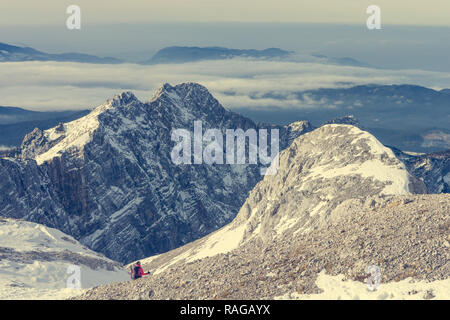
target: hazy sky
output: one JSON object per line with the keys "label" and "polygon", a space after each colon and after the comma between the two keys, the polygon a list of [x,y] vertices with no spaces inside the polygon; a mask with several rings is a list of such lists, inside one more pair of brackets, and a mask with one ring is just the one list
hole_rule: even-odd
{"label": "hazy sky", "polygon": [[[382,69],[361,69],[355,68],[280,62],[217,61],[181,65],[143,66],[130,64],[118,65],[85,65],[53,63],[0,63],[0,105],[9,105],[37,109],[75,109],[91,107],[99,104],[109,97],[124,90],[133,90],[141,97],[148,98],[156,87],[165,82],[174,84],[186,81],[197,81],[205,85],[228,107],[273,105],[274,101],[249,99],[253,95],[264,95],[268,89],[283,91],[286,96],[281,106],[288,107],[300,103],[289,96],[293,90],[335,86],[338,82],[365,83],[410,83],[436,88],[450,88],[450,0],[216,0],[130,0],[124,1],[102,0],[0,0],[0,42],[32,47],[49,52],[79,52],[123,58],[130,62],[148,60],[158,49],[173,45],[218,46],[259,49],[277,47],[303,54],[324,54],[331,57],[351,57]],[[82,24],[81,30],[75,31],[66,29],[66,9],[71,3],[81,6]],[[366,7],[372,4],[381,6],[382,30],[368,30],[366,26]],[[244,90],[233,96],[225,95],[227,91]]]}
{"label": "hazy sky", "polygon": [[349,23],[364,24],[367,18],[366,9],[372,3],[381,7],[382,23],[391,24],[422,25],[443,25],[450,26],[450,0],[295,0],[125,0],[2,0],[0,4],[0,25],[29,25],[37,24],[64,25],[67,16],[65,11],[68,5],[75,4],[81,6],[83,23],[92,24],[169,22],[184,22],[188,21],[205,22],[231,21],[236,22],[304,22],[327,23]]}

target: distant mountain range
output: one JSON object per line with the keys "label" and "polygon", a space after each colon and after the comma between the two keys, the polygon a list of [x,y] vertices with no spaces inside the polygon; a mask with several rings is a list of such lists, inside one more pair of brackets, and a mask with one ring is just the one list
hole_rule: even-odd
{"label": "distant mountain range", "polygon": [[[207,60],[224,60],[238,57],[245,58],[273,60],[277,60],[296,61],[295,52],[285,50],[277,48],[269,48],[261,50],[253,49],[237,49],[221,47],[170,46],[160,50],[151,58],[137,63],[140,64],[186,63]],[[72,62],[102,64],[118,64],[127,62],[126,60],[110,57],[100,57],[93,55],[73,52],[69,53],[53,54],[40,51],[30,47],[21,47],[3,43],[0,43],[0,62],[42,61],[51,61]],[[370,65],[350,57],[330,57],[320,54],[313,54],[308,57],[308,62],[313,62],[329,64],[334,64],[347,66],[370,67]]]}
{"label": "distant mountain range", "polygon": [[[248,49],[232,49],[221,47],[188,47],[174,46],[164,48],[158,51],[151,59],[140,62],[144,64],[175,63],[183,63],[204,60],[214,60],[227,59],[235,57],[245,57],[263,59],[287,58],[292,52],[276,48],[271,48],[262,50]],[[126,62],[121,59],[110,57],[100,57],[93,55],[78,53],[69,53],[53,54],[40,51],[30,47],[22,47],[0,43],[0,62],[38,61],[50,61],[73,62],[100,64],[118,64]]]}
{"label": "distant mountain range", "polygon": [[349,57],[329,57],[322,54],[314,54],[303,56],[299,61],[295,52],[283,50],[278,48],[270,48],[261,50],[251,49],[233,49],[222,47],[203,47],[181,46],[171,46],[160,50],[149,60],[142,62],[145,64],[181,63],[209,60],[221,60],[234,58],[238,57],[243,58],[247,58],[271,60],[280,60],[296,62],[312,62],[328,64],[333,64],[345,66],[368,67],[372,67],[368,64]]}
{"label": "distant mountain range", "polygon": [[[238,112],[257,121],[282,125],[286,125],[294,119],[308,119],[315,127],[328,123],[343,123],[355,125],[374,134],[383,144],[395,147],[405,151],[420,152],[438,152],[450,149],[450,90],[446,89],[438,91],[420,86],[410,85],[362,85],[347,88],[322,89],[297,92],[297,97],[307,107],[291,109],[267,108],[250,109],[245,107],[234,109]],[[35,127],[44,130],[56,125],[60,122],[67,122],[88,114],[89,110],[56,112],[36,112],[10,107],[0,107],[0,146],[18,146],[27,132],[31,132]],[[282,101],[285,97],[273,91],[265,96]]]}
{"label": "distant mountain range", "polygon": [[150,60],[143,62],[147,64],[172,63],[181,63],[198,61],[203,60],[215,60],[228,59],[236,57],[246,57],[264,59],[287,58],[292,52],[287,51],[277,48],[270,48],[262,50],[248,49],[232,49],[221,47],[203,47],[173,46],[171,47],[167,47],[159,50]]}
{"label": "distant mountain range", "polygon": [[70,53],[52,54],[36,50],[30,47],[23,47],[15,46],[3,43],[0,43],[0,62],[34,61],[50,61],[73,62],[87,63],[106,64],[115,64],[124,62],[124,61],[116,58],[108,57],[98,57],[98,56],[80,53]]}
{"label": "distant mountain range", "polygon": [[[269,109],[259,108],[248,109],[244,106],[235,110],[258,121],[268,121],[281,124],[288,123],[293,119],[307,119],[316,126],[326,123],[332,118],[341,118],[352,114],[364,129],[375,135],[383,144],[397,147],[403,150],[419,152],[429,152],[442,151],[450,148],[450,90],[446,89],[439,91],[415,85],[373,85],[360,85],[347,88],[327,88],[296,92],[296,97],[302,106],[289,109],[273,107]],[[286,97],[274,91],[265,95],[261,98],[270,98],[282,101]],[[227,93],[231,96],[235,93]]]}

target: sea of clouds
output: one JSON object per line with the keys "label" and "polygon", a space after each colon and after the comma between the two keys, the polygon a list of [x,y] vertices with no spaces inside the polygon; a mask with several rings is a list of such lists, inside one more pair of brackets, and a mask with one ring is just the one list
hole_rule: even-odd
{"label": "sea of clouds", "polygon": [[[207,87],[216,98],[227,108],[262,108],[267,107],[294,108],[307,108],[312,106],[305,99],[299,100],[296,92],[321,88],[347,87],[359,84],[414,84],[436,89],[450,88],[450,73],[415,70],[393,70],[343,66],[310,62],[267,61],[236,58],[227,60],[197,62],[193,63],[149,65],[128,64],[110,65],[55,62],[0,62],[0,105],[21,107],[34,110],[50,110],[89,109],[99,105],[109,98],[126,90],[131,90],[143,101],[150,99],[155,89],[165,83],[176,84],[184,82],[197,82]],[[268,95],[278,97],[268,99]]]}

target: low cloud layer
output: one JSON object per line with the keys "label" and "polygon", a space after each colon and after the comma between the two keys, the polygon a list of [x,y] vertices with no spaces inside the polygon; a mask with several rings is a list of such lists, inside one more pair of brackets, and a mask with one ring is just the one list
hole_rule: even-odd
{"label": "low cloud layer", "polygon": [[[295,92],[320,88],[347,87],[358,84],[376,83],[385,84],[415,84],[437,89],[450,88],[450,73],[415,70],[387,70],[307,63],[272,61],[254,61],[242,59],[234,59],[222,61],[206,61],[194,63],[146,66],[131,64],[109,65],[51,62],[26,62],[0,63],[0,105],[21,107],[34,110],[60,110],[93,108],[116,94],[126,90],[131,90],[143,101],[150,99],[155,89],[166,82],[173,85],[183,82],[197,82],[206,86],[219,101],[227,108],[306,108],[312,105],[305,105],[305,100],[298,100]],[[275,95],[281,99],[267,98],[267,94]]]}

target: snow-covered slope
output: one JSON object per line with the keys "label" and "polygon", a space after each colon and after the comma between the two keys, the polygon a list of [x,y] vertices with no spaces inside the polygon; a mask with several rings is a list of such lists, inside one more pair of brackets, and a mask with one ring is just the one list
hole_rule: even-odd
{"label": "snow-covered slope", "polygon": [[232,223],[206,237],[186,246],[160,256],[152,257],[144,262],[159,265],[156,272],[163,271],[173,264],[182,261],[188,262],[230,251],[257,237],[265,241],[276,239],[287,234],[295,235],[315,228],[326,223],[333,214],[343,211],[342,206],[352,199],[363,201],[368,197],[375,196],[398,195],[413,193],[425,193],[426,189],[424,184],[408,172],[404,164],[396,158],[392,150],[383,146],[374,136],[351,125],[330,124],[321,127],[299,137],[285,150],[280,153],[278,174],[266,177],[255,186]]}
{"label": "snow-covered slope", "polygon": [[357,281],[347,279],[342,275],[333,276],[327,275],[325,271],[321,271],[315,284],[323,291],[318,294],[304,294],[296,292],[291,292],[281,296],[275,297],[273,299],[288,300],[381,300],[422,300],[427,299],[448,300],[450,291],[450,278],[443,280],[437,280],[432,282],[420,281],[410,278],[404,279],[398,282],[393,282],[381,285],[378,291],[371,291],[367,289],[367,284]]}
{"label": "snow-covered slope", "polygon": [[[129,274],[118,263],[90,250],[71,237],[55,229],[49,228],[39,224],[20,220],[0,218],[0,299],[60,299],[79,294],[85,289],[108,283],[129,280]],[[70,282],[70,277],[75,275],[76,267],[80,267],[80,289],[77,289],[76,282]],[[67,286],[67,282],[71,283],[72,287]]]}
{"label": "snow-covered slope", "polygon": [[[142,103],[131,92],[124,92],[96,108],[85,117],[44,131],[37,129],[26,136],[21,146],[20,158],[0,158],[0,216],[21,218],[53,227],[73,236],[88,247],[118,261],[127,262],[146,256],[167,251],[199,238],[221,227],[233,219],[252,188],[262,177],[258,165],[249,164],[239,165],[177,165],[171,161],[171,151],[175,144],[171,139],[173,129],[185,129],[192,132],[195,121],[201,121],[203,129],[216,128],[223,132],[227,129],[273,128],[269,125],[259,125],[247,118],[225,109],[203,86],[193,83],[186,83],[175,86],[166,84],[159,88],[149,102]],[[280,131],[280,149],[284,148],[297,136],[312,129],[306,121],[289,127],[277,127]]]}

